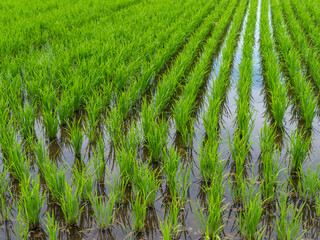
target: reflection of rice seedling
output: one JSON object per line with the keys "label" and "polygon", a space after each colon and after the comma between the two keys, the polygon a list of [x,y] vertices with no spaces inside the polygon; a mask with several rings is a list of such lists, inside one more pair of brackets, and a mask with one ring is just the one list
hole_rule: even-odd
{"label": "reflection of rice seedling", "polygon": [[96,224],[97,224],[99,228],[106,229],[110,228],[113,223],[114,223],[115,219],[115,215],[117,211],[118,210],[115,210],[116,199],[115,195],[111,193],[108,197],[108,200],[103,200],[103,198],[93,194],[90,196],[90,200],[94,213]]}
{"label": "reflection of rice seedling", "polygon": [[47,229],[47,234],[49,238],[49,240],[57,240],[58,238],[58,234],[59,232],[58,227],[59,227],[58,223],[54,220],[54,216],[53,211],[51,217],[50,215],[47,211],[46,215],[46,219],[45,217],[46,222],[45,225]]}
{"label": "reflection of rice seedling", "polygon": [[311,143],[311,136],[307,136],[307,133],[306,133],[302,131],[297,131],[297,130],[292,132],[291,136],[291,140],[289,144],[290,150],[289,152],[292,170],[297,170],[301,168],[304,162],[305,162],[309,152],[309,147]]}
{"label": "reflection of rice seedling", "polygon": [[68,125],[69,129],[68,133],[70,138],[69,141],[73,148],[74,152],[76,156],[80,156],[82,147],[83,139],[83,135],[80,128],[80,119],[77,123],[75,119],[71,127],[69,123]]}

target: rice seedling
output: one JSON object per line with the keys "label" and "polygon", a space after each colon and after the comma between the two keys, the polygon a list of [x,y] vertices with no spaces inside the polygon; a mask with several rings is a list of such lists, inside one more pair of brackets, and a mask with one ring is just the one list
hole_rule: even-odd
{"label": "rice seedling", "polygon": [[35,179],[33,179],[31,183],[32,187],[32,191],[29,182],[24,182],[20,185],[21,189],[21,201],[17,204],[21,204],[21,216],[23,219],[25,223],[29,224],[30,229],[32,229],[39,225],[40,221],[40,214],[42,207],[46,200],[46,192],[40,193],[40,182],[39,175],[37,175]]}
{"label": "rice seedling", "polygon": [[57,136],[58,131],[59,121],[56,115],[56,112],[49,111],[45,111],[44,113],[43,111],[43,118],[46,129],[47,134],[50,139],[55,139]]}
{"label": "rice seedling", "polygon": [[176,189],[176,177],[178,172],[180,161],[180,153],[175,150],[174,147],[170,146],[167,154],[164,152],[166,152],[164,148],[163,153],[163,163],[164,167],[163,171],[165,172],[167,185],[168,185],[169,189],[171,188]]}
{"label": "rice seedling", "polygon": [[71,187],[69,183],[66,183],[64,191],[64,194],[60,201],[61,201],[61,209],[63,213],[65,221],[68,226],[73,226],[77,224],[79,216],[83,210],[84,206],[82,208],[81,205],[80,193],[78,189],[77,188],[75,192],[74,193],[72,185]]}
{"label": "rice seedling", "polygon": [[144,196],[146,203],[147,207],[153,207],[153,206],[155,202],[158,189],[161,183],[158,179],[158,177],[156,173],[150,169],[149,164],[143,165],[143,164],[139,162],[134,165],[133,178],[133,186],[136,192],[140,191]]}
{"label": "rice seedling", "polygon": [[[9,220],[11,216],[11,210],[7,205],[7,201],[4,195],[1,194],[0,196],[1,206],[1,218],[4,222],[4,220]],[[10,193],[11,195],[11,192]]]}
{"label": "rice seedling", "polygon": [[46,216],[45,221],[46,219],[45,225],[47,229],[47,234],[49,238],[49,240],[56,240],[58,239],[59,227],[58,223],[54,220],[54,216],[53,211],[50,217],[50,215],[47,211],[46,213]]}
{"label": "rice seedling", "polygon": [[309,147],[311,143],[311,136],[308,136],[306,132],[296,130],[291,133],[291,138],[288,149],[289,148],[290,149],[289,153],[291,166],[292,170],[296,171],[297,170],[301,168],[303,164],[306,160],[309,152]]}
{"label": "rice seedling", "polygon": [[23,219],[21,215],[21,211],[24,211],[20,208],[22,207],[19,207],[19,211],[17,217],[17,225],[15,227],[15,234],[17,238],[17,239],[22,240],[27,240],[28,238],[29,229],[29,225],[24,223]]}
{"label": "rice seedling", "polygon": [[74,152],[74,153],[76,156],[80,156],[83,142],[83,135],[80,128],[80,121],[79,119],[77,123],[75,119],[71,127],[69,123],[68,126],[69,128],[68,133],[70,138],[69,141],[73,148]]}
{"label": "rice seedling", "polygon": [[105,171],[105,164],[103,156],[101,158],[99,150],[96,154],[96,152],[93,148],[93,155],[92,162],[95,178],[98,180],[96,181],[102,182],[103,180],[104,175]]}
{"label": "rice seedling", "polygon": [[95,220],[98,227],[102,229],[107,229],[111,227],[115,220],[115,215],[117,211],[117,209],[115,209],[116,200],[116,196],[112,193],[108,195],[108,200],[103,200],[103,198],[93,194],[90,197],[90,201],[93,208]]}
{"label": "rice seedling", "polygon": [[151,127],[149,131],[146,135],[147,143],[147,147],[150,153],[151,158],[156,161],[159,161],[162,151],[163,147],[166,146],[168,134],[167,128],[168,130],[168,128],[167,124],[165,120],[161,120],[158,124],[153,120]]}
{"label": "rice seedling", "polygon": [[311,201],[315,199],[320,188],[319,175],[319,165],[315,171],[308,166],[307,170],[305,173],[301,168],[299,174],[298,189],[300,196],[307,200],[311,200]]}
{"label": "rice seedling", "polygon": [[116,159],[119,165],[120,174],[122,179],[131,183],[132,181],[134,169],[134,167],[136,159],[136,150],[127,150],[129,151],[124,150],[116,149]]}
{"label": "rice seedling", "polygon": [[277,217],[275,229],[276,227],[276,230],[278,239],[282,240],[289,239],[302,239],[304,233],[301,233],[302,219],[302,210],[304,206],[304,204],[298,210],[292,203],[288,204],[287,201],[287,194],[286,192],[282,192],[280,196],[279,204],[278,207],[280,211],[280,215],[278,219]]}
{"label": "rice seedling", "polygon": [[253,175],[250,179],[249,191],[243,192],[244,196],[242,197],[244,200],[244,212],[238,215],[239,219],[238,221],[240,230],[243,236],[244,236],[248,239],[256,239],[261,231],[263,231],[263,229],[258,230],[258,227],[262,213],[263,209],[262,205],[263,203],[261,199],[261,191],[260,186],[257,191],[256,193],[254,184],[257,180],[257,178],[253,178]]}
{"label": "rice seedling", "polygon": [[36,113],[34,109],[34,106],[27,103],[25,103],[23,107],[24,108],[20,108],[20,130],[23,137],[26,138],[30,137],[34,131],[34,127],[35,123]]}
{"label": "rice seedling", "polygon": [[145,222],[147,205],[146,196],[141,192],[139,191],[135,193],[135,197],[134,202],[132,198],[133,218],[133,223],[132,227],[133,231],[138,232],[138,233],[142,231],[143,230],[145,226]]}
{"label": "rice seedling", "polygon": [[109,111],[109,118],[105,119],[105,123],[108,134],[112,142],[116,145],[121,141],[122,136],[122,132],[121,128],[122,124],[122,118],[121,118],[119,110],[117,108],[113,108],[112,111]]}
{"label": "rice seedling", "polygon": [[87,110],[86,125],[86,134],[90,142],[92,142],[96,140],[96,134],[97,136],[96,130],[97,132],[97,127],[99,120],[99,116],[101,112],[102,108],[102,101],[100,96],[98,95],[94,95],[90,97],[89,98],[87,101],[86,112]]}

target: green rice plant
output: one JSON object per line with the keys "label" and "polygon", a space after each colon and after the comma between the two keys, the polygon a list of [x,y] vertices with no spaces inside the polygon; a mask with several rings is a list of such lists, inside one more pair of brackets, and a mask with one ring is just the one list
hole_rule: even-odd
{"label": "green rice plant", "polygon": [[102,182],[103,180],[104,175],[105,171],[105,164],[103,156],[101,158],[99,151],[96,154],[96,152],[93,148],[93,156],[92,161],[95,178],[98,180],[96,181]]}
{"label": "green rice plant", "polygon": [[69,91],[63,91],[62,94],[61,99],[62,100],[58,101],[57,110],[58,115],[61,125],[65,125],[70,117],[71,117],[74,111],[73,104],[73,97],[71,96],[70,95]]}
{"label": "green rice plant", "polygon": [[292,170],[297,171],[295,170],[299,170],[302,166],[304,162],[305,162],[309,152],[309,147],[311,143],[311,140],[312,136],[307,136],[307,133],[300,131],[296,130],[291,133],[291,140],[289,144],[289,150],[290,148],[289,155]]}
{"label": "green rice plant", "polygon": [[262,229],[259,231],[257,230],[263,210],[261,196],[261,188],[259,187],[256,193],[254,185],[257,180],[257,178],[253,178],[253,175],[250,180],[250,183],[248,192],[244,192],[244,197],[243,195],[244,203],[244,212],[239,214],[239,227],[242,234],[242,235],[246,237],[246,239],[256,239],[261,231],[263,231]]}
{"label": "green rice plant", "polygon": [[316,215],[319,219],[320,215],[320,197],[318,193],[315,197],[315,207]]}
{"label": "green rice plant", "polygon": [[21,216],[24,220],[25,223],[28,223],[30,228],[32,229],[39,225],[40,221],[40,215],[41,209],[44,204],[46,200],[46,196],[45,198],[46,192],[44,191],[41,195],[40,190],[40,182],[39,175],[37,175],[32,181],[31,183],[32,187],[32,191],[28,181],[21,184],[20,183],[21,193],[21,200],[19,204],[21,204]]}
{"label": "green rice plant", "polygon": [[[115,201],[120,204],[126,201],[126,191],[128,184],[128,180],[122,180],[120,176],[121,175],[113,175],[112,178],[114,182],[115,183],[111,184],[110,180],[107,183],[109,191],[113,193],[116,199]],[[106,172],[109,173],[109,171]],[[107,178],[111,179],[109,177]]]}
{"label": "green rice plant", "polygon": [[46,184],[50,192],[50,193],[56,201],[60,202],[63,197],[64,197],[66,189],[67,182],[66,175],[66,169],[63,167],[59,169],[58,168],[55,164],[46,164],[42,171]]}
{"label": "green rice plant", "polygon": [[15,234],[17,238],[17,239],[22,240],[27,240],[28,238],[29,229],[29,225],[24,223],[23,219],[21,215],[21,212],[24,210],[20,209],[23,207],[21,206],[20,205],[19,210],[17,217],[17,226],[16,224],[14,231],[15,229]]}
{"label": "green rice plant", "polygon": [[279,183],[280,171],[281,173],[280,165],[278,164],[280,157],[280,153],[279,148],[275,146],[275,140],[276,136],[274,127],[267,127],[266,121],[260,133],[259,140],[260,138],[261,159],[263,167],[263,177],[262,190],[264,197],[266,201],[270,202],[274,201],[278,189],[277,184]]}
{"label": "green rice plant", "polygon": [[56,112],[48,111],[44,111],[43,114],[44,126],[45,124],[47,134],[50,139],[55,139],[57,136],[58,131],[59,121],[57,117]]}
{"label": "green rice plant", "polygon": [[175,150],[174,147],[170,146],[167,154],[164,152],[166,152],[164,148],[163,153],[163,163],[164,167],[163,170],[165,173],[167,185],[168,185],[169,189],[171,188],[176,189],[176,177],[178,172],[180,161],[180,153]]}
{"label": "green rice plant", "polygon": [[149,164],[144,165],[140,162],[138,162],[134,165],[133,178],[133,184],[136,192],[140,191],[144,196],[146,203],[147,207],[153,207],[154,204],[156,200],[156,197],[158,189],[161,183],[158,179],[158,176],[155,171],[152,171],[149,166]]}
{"label": "green rice plant", "polygon": [[133,179],[134,165],[135,165],[136,157],[136,153],[137,155],[136,149],[134,150],[129,150],[127,151],[123,149],[124,150],[121,150],[117,148],[116,151],[116,159],[119,165],[120,174],[122,179],[131,183]]}
{"label": "green rice plant", "polygon": [[59,229],[58,230],[59,226],[58,224],[54,219],[54,214],[52,210],[52,214],[50,217],[50,215],[47,211],[46,214],[46,219],[45,217],[46,222],[44,223],[47,229],[47,234],[49,238],[49,240],[56,240],[58,239]]}
{"label": "green rice plant", "polygon": [[68,122],[69,131],[68,129],[68,134],[70,138],[68,141],[69,141],[73,148],[74,152],[76,156],[80,156],[83,142],[83,135],[81,131],[80,124],[80,118],[77,123],[76,121],[75,118],[71,127],[69,123]]}
{"label": "green rice plant", "polygon": [[121,140],[121,144],[124,151],[129,151],[135,149],[137,149],[139,146],[141,138],[140,134],[139,129],[136,124],[137,123],[133,123],[128,131],[128,132]]}
{"label": "green rice plant", "polygon": [[118,145],[119,142],[121,142],[122,136],[122,132],[121,128],[122,124],[122,119],[119,110],[116,108],[114,108],[109,111],[108,110],[109,116],[109,117],[104,120],[108,134],[112,142],[116,145]]}
{"label": "green rice plant", "polygon": [[234,176],[235,180],[233,181],[230,180],[228,183],[229,184],[230,192],[232,198],[234,202],[239,202],[241,201],[243,196],[243,192],[245,192],[246,188],[246,183],[243,177],[237,174],[235,175]]}
{"label": "green rice plant", "polygon": [[319,174],[319,170],[320,166],[317,167],[316,171],[312,171],[308,165],[308,167],[306,173],[304,173],[303,169],[300,169],[299,176],[298,187],[298,191],[301,197],[302,197],[307,200],[311,200],[311,201],[315,199],[320,189]]}
{"label": "green rice plant", "polygon": [[19,121],[20,129],[21,133],[24,138],[30,137],[33,132],[34,134],[34,127],[35,123],[36,113],[34,109],[34,106],[27,103],[25,103],[23,107],[24,108],[20,107],[19,112],[20,110],[20,117]]}
{"label": "green rice plant", "polygon": [[5,159],[8,170],[12,173],[15,178],[21,183],[25,181],[28,182],[30,177],[30,171],[29,173],[30,165],[30,161],[28,160],[25,152],[21,150],[21,144],[23,143],[19,143],[15,140],[13,140],[11,147]]}
{"label": "green rice plant", "polygon": [[86,110],[87,114],[86,121],[86,133],[90,142],[92,142],[96,140],[96,134],[97,136],[96,130],[97,132],[97,126],[99,122],[99,116],[101,112],[103,106],[102,105],[102,101],[100,96],[96,94],[94,95],[89,97],[87,101]]}
{"label": "green rice plant", "polygon": [[305,204],[303,204],[300,208],[300,209],[295,208],[292,203],[288,205],[287,203],[287,199],[288,197],[286,192],[281,192],[278,208],[279,208],[280,214],[276,221],[276,228],[277,236],[279,240],[295,239],[301,239],[304,234],[303,232],[301,235],[300,229],[302,225],[302,210]]}
{"label": "green rice plant", "polygon": [[8,168],[4,165],[3,164],[2,171],[0,177],[0,194],[1,196],[5,194],[4,193],[9,189],[9,178],[8,180],[7,176],[9,172]]}
{"label": "green rice plant", "polygon": [[145,197],[143,193],[139,191],[135,193],[135,199],[133,204],[133,200],[132,198],[133,220],[133,225],[132,227],[133,231],[138,232],[138,233],[142,231],[145,226],[146,211],[147,207],[147,202]]}
{"label": "green rice plant", "polygon": [[158,123],[156,123],[154,119],[150,130],[147,132],[146,137],[147,143],[147,147],[153,160],[157,161],[160,159],[163,147],[165,147],[167,142],[168,132],[167,130],[168,128],[167,124],[165,120],[162,120]]}
{"label": "green rice plant", "polygon": [[222,180],[218,180],[216,184],[210,187],[204,187],[208,194],[208,200],[207,208],[203,210],[198,201],[198,207],[194,206],[195,212],[194,216],[196,220],[196,224],[199,229],[203,235],[203,239],[220,239],[219,234],[223,228],[223,211],[226,209],[227,205],[223,206],[223,196],[225,188],[224,183],[223,185]]}
{"label": "green rice plant", "polygon": [[190,174],[192,166],[191,164],[190,166],[186,166],[182,169],[180,171],[177,177],[178,179],[176,180],[178,187],[177,185],[177,189],[170,189],[170,192],[173,197],[177,197],[181,208],[183,208],[187,200],[187,196],[191,183],[190,178]]}
{"label": "green rice plant", "polygon": [[74,193],[72,185],[71,187],[69,183],[66,183],[65,188],[64,194],[60,201],[61,201],[61,209],[63,213],[65,221],[68,226],[73,226],[77,224],[78,219],[84,208],[84,207],[85,206],[81,207],[80,202],[81,202],[80,193],[78,189],[77,188],[75,192]]}
{"label": "green rice plant", "polygon": [[115,220],[115,215],[117,211],[117,209],[115,209],[116,200],[116,196],[112,193],[108,195],[108,200],[102,200],[102,197],[98,197],[95,193],[90,196],[90,201],[93,208],[95,220],[99,228],[103,229],[107,229],[111,227]]}
{"label": "green rice plant", "polygon": [[181,205],[178,199],[174,198],[173,198],[169,208],[169,214],[168,212],[165,216],[164,224],[160,220],[160,228],[161,228],[164,239],[177,239],[178,235],[181,230],[182,225],[180,222],[180,217],[179,217],[181,209],[180,208]]}
{"label": "green rice plant", "polygon": [[76,168],[74,168],[73,177],[73,182],[74,182],[77,189],[82,200],[89,200],[90,197],[94,188],[95,181],[95,177],[91,174],[92,165],[90,165],[87,167],[86,167],[82,165],[79,170]]}
{"label": "green rice plant", "polygon": [[203,181],[209,183],[213,181],[213,180],[216,176],[216,174],[221,174],[224,167],[222,163],[219,159],[219,158],[221,154],[218,154],[219,142],[217,139],[216,141],[212,142],[207,142],[201,145],[200,149],[199,158],[199,165],[200,171]]}
{"label": "green rice plant", "polygon": [[[0,193],[1,209],[1,219],[4,220],[9,220],[11,215],[11,209],[7,206],[6,201],[7,203],[5,196],[1,194]],[[11,192],[10,193],[11,195]]]}

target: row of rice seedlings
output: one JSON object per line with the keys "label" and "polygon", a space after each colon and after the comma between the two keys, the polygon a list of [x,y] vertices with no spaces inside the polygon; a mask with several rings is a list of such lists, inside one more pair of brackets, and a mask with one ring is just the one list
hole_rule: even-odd
{"label": "row of rice seedlings", "polygon": [[118,127],[121,126],[122,122],[138,99],[144,94],[149,87],[152,80],[154,76],[158,74],[163,67],[167,62],[179,48],[183,43],[188,36],[192,33],[203,19],[207,13],[211,6],[209,3],[205,8],[201,9],[201,11],[193,17],[193,18],[183,31],[177,31],[176,27],[174,36],[165,46],[166,46],[160,54],[156,55],[155,61],[150,63],[147,67],[142,76],[137,79],[125,92],[120,93],[117,101],[114,108],[109,111],[109,117],[106,121],[108,126],[114,126],[108,128],[109,133],[113,141],[116,142],[118,141],[114,141],[121,138],[121,136],[117,130]]}
{"label": "row of rice seedlings", "polygon": [[237,118],[238,130],[240,133],[241,137],[246,138],[248,141],[250,136],[249,136],[251,129],[250,124],[252,113],[250,110],[250,103],[251,91],[253,72],[252,68],[253,60],[252,62],[253,52],[254,36],[256,21],[258,1],[251,1],[246,26],[244,34],[244,40],[242,50],[242,57],[241,62],[239,68],[239,72],[240,76],[238,80],[238,84],[237,91],[238,97],[236,101],[237,103]]}
{"label": "row of rice seedlings", "polygon": [[320,7],[320,3],[315,1],[309,0],[306,1],[306,6],[308,10],[308,11],[312,16],[313,19],[317,26],[320,26],[320,16],[318,14],[319,11],[318,11]]}
{"label": "row of rice seedlings", "polygon": [[[227,26],[230,21],[232,14],[234,10],[234,4],[231,4],[226,11],[224,6],[221,6],[220,11],[224,11],[224,16],[226,17],[220,19],[217,23],[211,37],[207,41],[206,45],[204,47],[198,63],[187,77],[187,83],[184,89],[182,94],[179,99],[176,103],[173,110],[173,116],[175,120],[177,131],[181,134],[184,144],[191,145],[194,132],[192,131],[193,127],[194,120],[190,119],[190,116],[194,107],[197,94],[204,80],[204,78],[208,71],[211,62],[212,56],[215,52],[220,41],[221,37],[225,31]],[[189,121],[189,127],[187,126]]]}
{"label": "row of rice seedlings", "polygon": [[162,78],[162,82],[157,85],[156,93],[149,106],[145,103],[142,107],[141,113],[142,117],[142,125],[144,137],[151,154],[152,159],[157,161],[161,156],[161,149],[166,145],[167,131],[167,126],[163,119],[158,123],[156,122],[156,118],[163,110],[167,105],[177,87],[180,80],[191,64],[200,45],[211,30],[215,22],[219,17],[220,8],[224,6],[224,3],[211,14],[202,25],[199,31],[195,33],[177,58],[175,63],[169,72]]}
{"label": "row of rice seedlings", "polygon": [[297,44],[298,49],[302,55],[305,62],[307,66],[310,71],[310,73],[318,87],[319,90],[320,88],[320,74],[319,70],[320,68],[319,55],[319,51],[315,48],[311,46],[308,39],[299,23],[294,14],[290,3],[288,0],[282,0],[281,2],[282,10],[284,14],[284,16],[287,21],[288,25],[288,29],[292,30],[290,32],[294,39]]}
{"label": "row of rice seedlings", "polygon": [[260,134],[259,139],[259,143],[261,151],[262,176],[263,176],[262,186],[262,190],[263,196],[266,202],[271,203],[274,201],[277,195],[279,185],[281,169],[281,165],[279,164],[280,156],[280,152],[279,148],[275,143],[276,136],[275,129],[273,126],[268,127],[265,122]]}
{"label": "row of rice seedlings", "polygon": [[273,15],[272,20],[274,28],[275,37],[279,46],[279,51],[281,52],[283,59],[285,63],[285,67],[292,81],[291,85],[296,97],[297,101],[300,107],[301,117],[304,123],[306,129],[310,129],[312,126],[312,122],[315,115],[316,104],[317,100],[314,95],[312,87],[310,83],[306,80],[306,76],[302,73],[301,64],[299,53],[294,46],[288,33],[283,21],[282,15],[278,1],[272,0],[271,3],[271,7]]}
{"label": "row of rice seedlings", "polygon": [[271,108],[272,116],[274,120],[274,125],[277,127],[281,127],[285,124],[283,123],[284,117],[288,102],[286,95],[287,89],[285,84],[280,81],[281,77],[281,70],[277,53],[275,47],[275,43],[273,39],[269,25],[268,13],[269,11],[269,5],[267,1],[262,1],[260,26],[261,28],[260,34],[261,34],[260,40],[261,44],[261,53],[263,60],[263,65],[265,70],[264,74],[266,78],[269,92],[271,97]]}
{"label": "row of rice seedlings", "polygon": [[304,4],[299,4],[299,2],[295,0],[291,0],[290,3],[296,14],[300,23],[303,27],[306,32],[308,37],[312,40],[313,44],[316,48],[320,46],[320,41],[318,37],[319,33],[320,35],[320,30],[319,26],[314,23],[314,20],[312,16],[308,11],[307,6]]}
{"label": "row of rice seedlings", "polygon": [[203,120],[205,128],[208,138],[208,142],[212,143],[212,142],[217,140],[218,122],[219,124],[221,105],[222,107],[222,102],[226,95],[226,91],[229,85],[230,71],[232,64],[239,30],[242,24],[242,20],[244,19],[245,9],[247,5],[247,1],[241,1],[236,13],[233,19],[231,28],[229,33],[227,37],[226,44],[222,51],[222,61],[219,74],[213,83],[207,111],[204,113]]}

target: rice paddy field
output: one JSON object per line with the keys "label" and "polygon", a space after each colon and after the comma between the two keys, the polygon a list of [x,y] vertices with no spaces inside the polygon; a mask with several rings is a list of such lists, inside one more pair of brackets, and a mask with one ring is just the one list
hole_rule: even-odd
{"label": "rice paddy field", "polygon": [[280,239],[320,239],[320,46],[320,0],[314,0],[46,0],[5,0],[0,2],[0,201],[0,239],[187,239]]}

